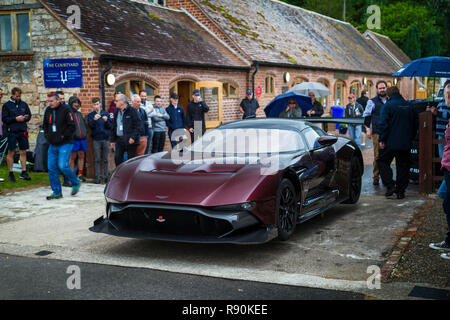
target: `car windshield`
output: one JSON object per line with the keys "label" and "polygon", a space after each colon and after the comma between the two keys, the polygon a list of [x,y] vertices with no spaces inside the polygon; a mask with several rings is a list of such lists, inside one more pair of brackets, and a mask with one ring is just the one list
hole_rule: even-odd
{"label": "car windshield", "polygon": [[305,150],[305,146],[299,133],[291,130],[252,128],[240,129],[219,129],[211,130],[192,144],[187,150],[192,152],[233,154],[259,154],[295,152]]}

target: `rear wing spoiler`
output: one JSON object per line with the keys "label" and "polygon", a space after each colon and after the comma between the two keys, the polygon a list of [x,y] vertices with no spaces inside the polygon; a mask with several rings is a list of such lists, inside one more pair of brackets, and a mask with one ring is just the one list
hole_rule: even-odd
{"label": "rear wing spoiler", "polygon": [[346,124],[359,125],[363,125],[364,123],[364,118],[348,118],[328,117],[324,117],[320,118],[302,118],[301,120],[312,123],[335,123]]}

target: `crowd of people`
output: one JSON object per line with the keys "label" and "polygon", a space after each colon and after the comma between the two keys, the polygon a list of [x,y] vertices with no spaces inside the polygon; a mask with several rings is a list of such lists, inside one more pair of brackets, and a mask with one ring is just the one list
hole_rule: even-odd
{"label": "crowd of people", "polygon": [[[92,99],[92,112],[87,115],[87,122],[80,111],[81,101],[76,96],[70,97],[67,105],[62,91],[48,93],[47,100],[48,106],[45,110],[43,121],[44,135],[49,145],[48,154],[48,174],[52,193],[47,200],[62,198],[60,174],[64,177],[64,185],[72,187],[72,195],[77,194],[84,179],[85,153],[88,149],[87,138],[89,127],[92,140],[95,168],[95,184],[107,183],[109,175],[108,160],[110,150],[114,150],[114,159],[117,166],[127,159],[146,154],[163,152],[166,139],[166,128],[173,149],[190,134],[191,142],[197,139],[206,132],[205,115],[209,110],[207,103],[202,99],[200,90],[195,89],[185,111],[178,103],[179,97],[176,93],[171,93],[169,106],[163,107],[161,96],[155,96],[153,103],[148,101],[146,92],[142,91],[132,96],[130,104],[125,94],[116,93],[108,111],[103,110],[101,100],[97,98]],[[379,185],[380,176],[386,190],[385,197],[396,195],[397,199],[403,199],[408,185],[411,160],[411,144],[417,133],[418,127],[418,114],[415,108],[401,96],[399,89],[395,86],[388,87],[386,82],[382,80],[376,84],[377,95],[369,100],[364,89],[358,100],[351,92],[348,96],[349,102],[345,108],[344,118],[364,118],[364,125],[349,125],[349,137],[360,146],[363,132],[373,141],[374,160],[373,165],[373,185]],[[2,106],[2,115],[3,135],[8,137],[7,163],[9,171],[9,181],[16,182],[13,167],[15,153],[18,146],[22,171],[18,178],[28,180],[26,152],[29,148],[27,123],[31,120],[32,115],[28,104],[21,99],[21,88],[13,88],[9,100]],[[450,229],[450,131],[449,127],[450,113],[450,80],[444,85],[445,99],[436,107],[430,107],[426,110],[436,115],[436,134],[438,139],[445,139],[445,143],[439,145],[439,154],[442,159],[442,169],[444,173],[444,180],[439,190],[439,195],[444,199],[443,208]],[[241,102],[239,108],[243,119],[255,118],[259,105],[251,90],[246,90],[246,96]],[[304,116],[301,108],[295,99],[289,99],[279,118],[300,118]],[[310,94],[312,108],[306,112],[305,117],[321,117],[324,113],[324,108],[311,91]],[[450,231],[443,242],[429,244],[432,249],[450,249]],[[395,158],[397,173],[394,181],[391,164]],[[195,130],[196,123],[201,123],[201,130]],[[450,259],[449,254],[442,254],[443,258]],[[0,88],[0,103],[4,93]]]}

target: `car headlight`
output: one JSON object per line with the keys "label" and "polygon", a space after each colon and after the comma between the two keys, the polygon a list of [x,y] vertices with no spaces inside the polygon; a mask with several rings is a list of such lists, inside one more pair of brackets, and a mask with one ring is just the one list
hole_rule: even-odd
{"label": "car headlight", "polygon": [[212,208],[213,210],[222,211],[236,211],[247,210],[251,210],[255,208],[256,204],[255,202],[245,202],[247,203],[234,204],[230,205],[218,206]]}

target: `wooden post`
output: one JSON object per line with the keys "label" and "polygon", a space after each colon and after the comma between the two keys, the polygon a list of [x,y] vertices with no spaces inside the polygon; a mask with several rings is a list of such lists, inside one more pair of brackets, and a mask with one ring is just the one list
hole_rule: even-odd
{"label": "wooden post", "polygon": [[431,112],[422,112],[419,116],[419,193],[433,193],[433,169],[432,171],[434,150],[433,145],[433,117]]}

